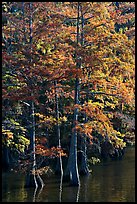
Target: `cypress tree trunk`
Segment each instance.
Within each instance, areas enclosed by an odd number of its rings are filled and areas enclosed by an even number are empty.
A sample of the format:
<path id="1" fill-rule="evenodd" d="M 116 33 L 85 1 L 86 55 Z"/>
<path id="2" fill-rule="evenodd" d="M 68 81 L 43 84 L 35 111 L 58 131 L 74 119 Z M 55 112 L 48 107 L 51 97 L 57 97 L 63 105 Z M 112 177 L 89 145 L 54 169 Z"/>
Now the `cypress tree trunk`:
<path id="1" fill-rule="evenodd" d="M 80 184 L 79 174 L 78 170 L 77 159 L 77 137 L 76 124 L 78 120 L 78 110 L 77 106 L 74 110 L 73 126 L 73 130 L 72 132 L 70 148 L 68 162 L 65 174 L 65 176 L 69 176 L 70 182 L 71 185 L 75 186 L 79 186 Z M 75 104 L 79 104 L 79 89 L 80 89 L 78 76 L 77 75 L 75 82 Z M 80 4 L 78 1 L 78 5 L 77 9 L 78 13 L 77 22 L 77 46 L 79 42 L 79 20 L 80 8 Z M 80 64 L 79 61 L 80 59 L 77 55 L 77 62 L 76 67 L 79 68 L 80 68 Z"/>
<path id="2" fill-rule="evenodd" d="M 61 143 L 60 132 L 59 117 L 59 104 L 57 92 L 56 85 L 57 87 L 57 81 L 54 81 L 55 91 L 55 98 L 56 108 L 56 112 L 57 126 L 56 125 L 57 131 L 58 143 L 58 147 L 61 148 Z M 63 175 L 63 171 L 62 160 L 61 153 L 59 153 L 59 157 L 57 157 L 57 162 L 56 166 L 55 171 L 56 174 L 60 174 L 61 175 L 60 180 L 59 195 L 59 202 L 61 202 L 62 196 L 62 185 Z"/>
<path id="3" fill-rule="evenodd" d="M 26 181 L 25 186 L 26 187 L 36 187 L 37 189 L 38 185 L 41 185 L 43 188 L 44 184 L 44 183 L 42 179 L 38 173 L 36 176 L 36 161 L 35 144 L 35 115 L 34 117 L 35 111 L 34 102 L 32 99 L 32 102 L 30 106 L 32 114 L 32 134 L 30 136 L 30 146 L 32 151 L 32 155 L 31 159 L 32 163 L 32 166 L 27 173 Z M 30 15 L 29 23 L 30 33 L 30 51 L 32 54 L 32 2 L 29 3 Z M 29 83 L 31 86 L 32 81 L 28 81 L 28 85 Z M 31 95 L 32 97 L 33 95 L 33 89 Z M 32 58 L 31 57 L 30 62 L 32 62 Z M 24 5 L 23 3 L 23 7 L 24 9 Z M 24 15 L 24 12 L 23 13 Z"/>
<path id="4" fill-rule="evenodd" d="M 84 133 L 82 139 L 81 143 L 81 147 L 82 153 L 81 157 L 82 155 L 80 170 L 80 174 L 84 175 L 88 175 L 89 173 L 89 171 L 87 163 L 87 154 L 86 149 L 87 151 L 86 142 L 86 136 Z M 85 45 L 84 44 L 84 18 L 82 10 L 82 6 L 80 6 L 81 18 L 81 39 L 80 43 L 81 41 L 81 46 Z M 86 124 L 87 120 L 86 112 L 84 118 L 85 118 L 85 122 Z M 88 93 L 87 91 L 86 101 L 88 102 Z"/>
<path id="5" fill-rule="evenodd" d="M 61 148 L 61 143 L 60 132 L 59 117 L 59 105 L 57 91 L 56 87 L 57 83 L 57 81 L 54 81 L 55 91 L 55 96 L 56 110 L 56 114 L 57 126 L 56 124 L 57 131 L 58 143 L 58 147 Z M 61 153 L 59 153 L 59 157 L 57 157 L 57 162 L 55 172 L 57 174 L 61 174 L 61 178 L 63 176 L 63 172 L 62 161 Z"/>
<path id="6" fill-rule="evenodd" d="M 38 185 L 37 178 L 39 179 L 39 183 L 41 183 L 42 184 L 40 180 L 39 175 L 37 175 L 35 174 L 36 168 L 36 161 L 35 146 L 35 119 L 34 112 L 35 114 L 34 107 L 34 103 L 32 100 L 31 107 L 30 105 L 32 112 L 32 129 L 31 133 L 32 133 L 30 136 L 30 147 L 32 152 L 31 159 L 31 164 L 32 162 L 30 169 L 28 170 L 26 180 L 25 187 L 36 187 L 37 189 Z"/>

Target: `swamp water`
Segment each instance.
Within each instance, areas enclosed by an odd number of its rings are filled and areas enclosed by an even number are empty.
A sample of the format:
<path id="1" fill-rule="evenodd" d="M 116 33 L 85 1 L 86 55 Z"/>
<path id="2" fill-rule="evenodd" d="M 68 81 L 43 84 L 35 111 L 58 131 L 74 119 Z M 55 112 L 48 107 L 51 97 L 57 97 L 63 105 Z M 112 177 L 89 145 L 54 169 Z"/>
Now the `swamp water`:
<path id="1" fill-rule="evenodd" d="M 135 202 L 135 147 L 130 147 L 126 149 L 125 155 L 122 160 L 111 161 L 107 161 L 103 163 L 98 164 L 92 167 L 93 172 L 88 176 L 80 177 L 81 185 L 80 187 L 70 187 L 68 183 L 63 183 L 60 187 L 60 180 L 55 175 L 50 178 L 46 178 L 42 177 L 45 184 L 42 190 L 38 188 L 36 192 L 34 188 L 26 189 L 24 188 L 25 176 L 18 173 L 12 173 L 14 172 L 6 173 L 2 173 L 2 202 Z"/>

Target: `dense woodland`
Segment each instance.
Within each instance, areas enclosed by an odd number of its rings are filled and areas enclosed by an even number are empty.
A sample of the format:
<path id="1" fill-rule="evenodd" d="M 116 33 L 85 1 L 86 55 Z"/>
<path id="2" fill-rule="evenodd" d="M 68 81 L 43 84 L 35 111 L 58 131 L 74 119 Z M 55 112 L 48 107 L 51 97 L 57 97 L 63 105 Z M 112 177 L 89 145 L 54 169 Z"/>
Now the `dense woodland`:
<path id="1" fill-rule="evenodd" d="M 64 180 L 68 180 L 71 185 L 80 185 L 80 176 L 89 174 L 94 164 L 105 159 L 121 159 L 124 155 L 124 151 L 127 146 L 134 144 L 135 133 L 135 2 L 2 2 L 2 160 L 3 170 L 9 170 L 14 169 L 15 171 L 26 172 L 26 186 L 32 186 L 44 185 L 41 174 L 53 172 L 61 176 Z"/>

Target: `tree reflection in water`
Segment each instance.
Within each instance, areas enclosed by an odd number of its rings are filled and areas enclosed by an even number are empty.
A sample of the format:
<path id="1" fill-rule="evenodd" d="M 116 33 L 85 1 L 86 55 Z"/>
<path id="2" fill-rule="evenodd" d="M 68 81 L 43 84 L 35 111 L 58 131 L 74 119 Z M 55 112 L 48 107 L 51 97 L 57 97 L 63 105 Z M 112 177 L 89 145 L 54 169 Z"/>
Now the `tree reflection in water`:
<path id="1" fill-rule="evenodd" d="M 43 186 L 39 189 L 37 186 L 34 190 L 33 198 L 33 202 L 37 202 L 35 201 L 40 199 L 41 192 L 42 194 Z"/>
<path id="2" fill-rule="evenodd" d="M 63 173 L 61 176 L 59 189 L 59 202 L 63 201 L 62 200 L 62 185 L 63 177 Z"/>
<path id="3" fill-rule="evenodd" d="M 80 179 L 81 184 L 79 188 L 70 186 L 66 181 L 62 183 L 62 179 L 60 179 L 55 176 L 51 178 L 48 178 L 43 175 L 43 180 L 45 183 L 45 187 L 36 189 L 32 188 L 24 189 L 25 176 L 18 173 L 12 173 L 14 172 L 6 173 L 2 174 L 2 202 L 62 202 L 135 202 L 135 148 L 127 148 L 125 155 L 123 160 L 110 162 L 106 162 L 92 167 L 93 173 L 88 176 L 81 176 Z"/>

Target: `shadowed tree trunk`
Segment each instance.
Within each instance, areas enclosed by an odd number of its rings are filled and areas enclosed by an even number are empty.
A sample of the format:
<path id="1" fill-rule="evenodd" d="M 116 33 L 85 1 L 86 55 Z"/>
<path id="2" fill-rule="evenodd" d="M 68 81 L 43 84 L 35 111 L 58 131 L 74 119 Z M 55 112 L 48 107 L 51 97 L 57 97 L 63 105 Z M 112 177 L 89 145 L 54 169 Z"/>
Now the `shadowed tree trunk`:
<path id="1" fill-rule="evenodd" d="M 77 135 L 76 126 L 78 119 L 78 109 L 79 108 L 75 107 L 74 112 L 73 125 L 70 148 L 68 162 L 65 174 L 66 177 L 69 176 L 70 182 L 71 185 L 75 186 L 79 186 L 80 184 L 79 174 L 78 170 L 77 157 Z M 80 91 L 79 79 L 77 75 L 75 82 L 75 104 L 79 104 L 79 89 Z M 77 22 L 77 46 L 79 42 L 79 22 L 80 8 L 80 4 L 78 1 L 77 13 L 78 11 Z M 79 61 L 80 61 L 80 57 L 78 56 L 76 56 L 77 60 L 77 64 L 76 65 L 77 69 L 80 68 L 81 65 Z"/>
<path id="2" fill-rule="evenodd" d="M 82 151 L 81 158 L 82 156 L 81 161 L 80 172 L 79 170 L 80 174 L 84 175 L 88 175 L 89 173 L 89 171 L 87 163 L 87 154 L 86 149 L 87 151 L 86 142 L 86 136 L 84 133 L 81 140 L 81 149 Z M 81 20 L 81 40 L 80 42 L 82 47 L 84 44 L 84 18 L 82 10 L 82 6 L 80 6 Z M 85 117 L 85 124 L 87 121 L 87 117 L 85 112 L 84 119 Z M 88 93 L 87 91 L 86 101 L 88 102 Z"/>

